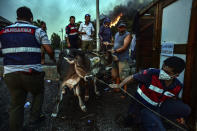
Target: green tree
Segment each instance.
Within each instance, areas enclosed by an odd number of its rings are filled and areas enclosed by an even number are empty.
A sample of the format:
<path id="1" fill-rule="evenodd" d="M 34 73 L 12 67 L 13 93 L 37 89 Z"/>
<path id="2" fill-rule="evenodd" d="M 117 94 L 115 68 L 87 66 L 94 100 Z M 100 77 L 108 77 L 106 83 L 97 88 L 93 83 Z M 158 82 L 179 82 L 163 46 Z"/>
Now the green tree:
<path id="1" fill-rule="evenodd" d="M 60 48 L 60 44 L 61 40 L 59 35 L 55 33 L 54 32 L 51 36 L 51 44 L 53 49 L 59 49 Z"/>

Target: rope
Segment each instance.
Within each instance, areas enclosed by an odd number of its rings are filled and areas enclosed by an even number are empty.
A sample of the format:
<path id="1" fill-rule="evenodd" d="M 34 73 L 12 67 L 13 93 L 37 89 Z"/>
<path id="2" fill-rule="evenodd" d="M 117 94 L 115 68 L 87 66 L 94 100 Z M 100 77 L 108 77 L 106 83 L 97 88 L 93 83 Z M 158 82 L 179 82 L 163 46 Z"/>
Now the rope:
<path id="1" fill-rule="evenodd" d="M 132 95 L 123 89 L 121 87 L 120 89 L 130 97 L 146 108 L 155 114 L 168 122 L 174 126 L 178 128 L 183 131 L 186 131 L 186 129 L 180 126 L 174 122 L 161 115 L 157 112 L 151 109 L 145 105 L 137 99 Z M 98 81 L 110 87 L 109 84 L 108 84 L 101 80 L 97 78 L 96 78 Z"/>

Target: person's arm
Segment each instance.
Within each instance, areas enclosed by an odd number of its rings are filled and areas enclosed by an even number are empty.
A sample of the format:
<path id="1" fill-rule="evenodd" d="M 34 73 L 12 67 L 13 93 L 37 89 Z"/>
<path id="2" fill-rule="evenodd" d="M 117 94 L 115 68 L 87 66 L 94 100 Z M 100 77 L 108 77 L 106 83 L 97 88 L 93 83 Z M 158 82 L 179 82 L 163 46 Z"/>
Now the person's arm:
<path id="1" fill-rule="evenodd" d="M 87 33 L 85 32 L 83 32 L 79 31 L 78 33 L 82 35 Z"/>
<path id="2" fill-rule="evenodd" d="M 146 69 L 146 70 L 141 71 L 133 75 L 129 76 L 122 81 L 119 85 L 115 84 L 110 85 L 111 88 L 120 88 L 124 86 L 126 84 L 134 82 L 141 83 L 149 84 L 151 83 L 152 75 L 153 72 L 155 72 L 150 69 Z"/>
<path id="3" fill-rule="evenodd" d="M 122 81 L 119 85 L 119 88 L 122 88 L 124 85 L 134 82 L 134 79 L 132 74 L 131 76 L 129 76 Z"/>
<path id="4" fill-rule="evenodd" d="M 69 49 L 71 47 L 70 42 L 68 37 L 67 35 L 66 39 L 68 46 Z"/>
<path id="5" fill-rule="evenodd" d="M 119 85 L 117 84 L 110 84 L 109 87 L 114 88 L 121 88 L 125 85 L 129 83 L 135 82 L 134 81 L 133 75 L 126 77 Z"/>
<path id="6" fill-rule="evenodd" d="M 68 47 L 69 49 L 71 45 L 70 44 L 69 38 L 68 38 L 70 31 L 70 27 L 68 25 L 66 28 L 66 32 L 67 38 L 66 36 L 66 41 L 68 45 Z"/>
<path id="7" fill-rule="evenodd" d="M 44 44 L 42 45 L 45 50 L 48 54 L 51 60 L 53 60 L 54 63 L 56 63 L 56 60 L 54 56 L 54 52 L 50 44 Z"/>
<path id="8" fill-rule="evenodd" d="M 92 24 L 91 33 L 91 37 L 93 37 L 95 33 L 95 30 L 92 23 L 91 26 Z"/>
<path id="9" fill-rule="evenodd" d="M 78 33 L 82 35 L 85 34 L 86 34 L 86 32 L 82 32 L 82 29 L 83 23 L 81 23 L 79 29 L 78 28 Z"/>
<path id="10" fill-rule="evenodd" d="M 111 40 L 110 46 L 111 44 L 113 47 L 114 43 L 114 39 L 112 35 Z"/>
<path id="11" fill-rule="evenodd" d="M 43 46 L 43 47 L 49 56 L 51 60 L 54 60 L 52 61 L 56 63 L 56 60 L 54 56 L 54 52 L 51 46 L 51 44 L 46 33 L 41 29 L 37 29 L 36 32 L 36 34 L 35 34 L 38 39 L 39 37 L 39 44 L 40 42 L 41 46 Z"/>
<path id="12" fill-rule="evenodd" d="M 115 50 L 116 53 L 120 53 L 126 50 L 130 44 L 131 40 L 131 35 L 130 34 L 126 36 L 124 40 L 124 45 L 122 47 Z"/>

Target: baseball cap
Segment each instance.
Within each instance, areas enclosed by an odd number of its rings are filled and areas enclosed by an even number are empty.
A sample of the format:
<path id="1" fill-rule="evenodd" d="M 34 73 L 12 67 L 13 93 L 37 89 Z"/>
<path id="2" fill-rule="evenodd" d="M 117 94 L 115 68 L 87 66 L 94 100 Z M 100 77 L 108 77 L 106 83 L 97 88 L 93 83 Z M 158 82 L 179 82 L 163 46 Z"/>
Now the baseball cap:
<path id="1" fill-rule="evenodd" d="M 86 14 L 85 17 L 89 16 L 90 17 L 91 17 L 90 14 Z"/>
<path id="2" fill-rule="evenodd" d="M 117 26 L 120 27 L 126 27 L 126 24 L 125 23 L 121 23 Z"/>
<path id="3" fill-rule="evenodd" d="M 109 18 L 105 18 L 104 21 L 104 23 L 108 23 L 106 22 L 110 23 L 111 21 Z"/>

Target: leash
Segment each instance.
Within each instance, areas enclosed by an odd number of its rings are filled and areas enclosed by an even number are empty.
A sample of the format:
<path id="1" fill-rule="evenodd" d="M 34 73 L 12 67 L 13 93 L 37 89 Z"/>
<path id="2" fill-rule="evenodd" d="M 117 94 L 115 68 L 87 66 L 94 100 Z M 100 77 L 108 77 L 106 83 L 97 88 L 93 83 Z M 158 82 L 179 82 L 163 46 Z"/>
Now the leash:
<path id="1" fill-rule="evenodd" d="M 118 88 L 122 91 L 137 102 L 152 112 L 156 115 L 167 121 L 169 123 L 183 131 L 188 131 L 186 129 L 180 126 L 174 122 L 163 116 L 157 112 L 151 109 L 145 105 L 141 102 L 128 92 L 121 88 Z M 98 81 L 106 85 L 111 88 L 109 85 L 110 84 L 108 84 L 102 80 L 101 80 L 97 78 L 96 78 Z"/>

